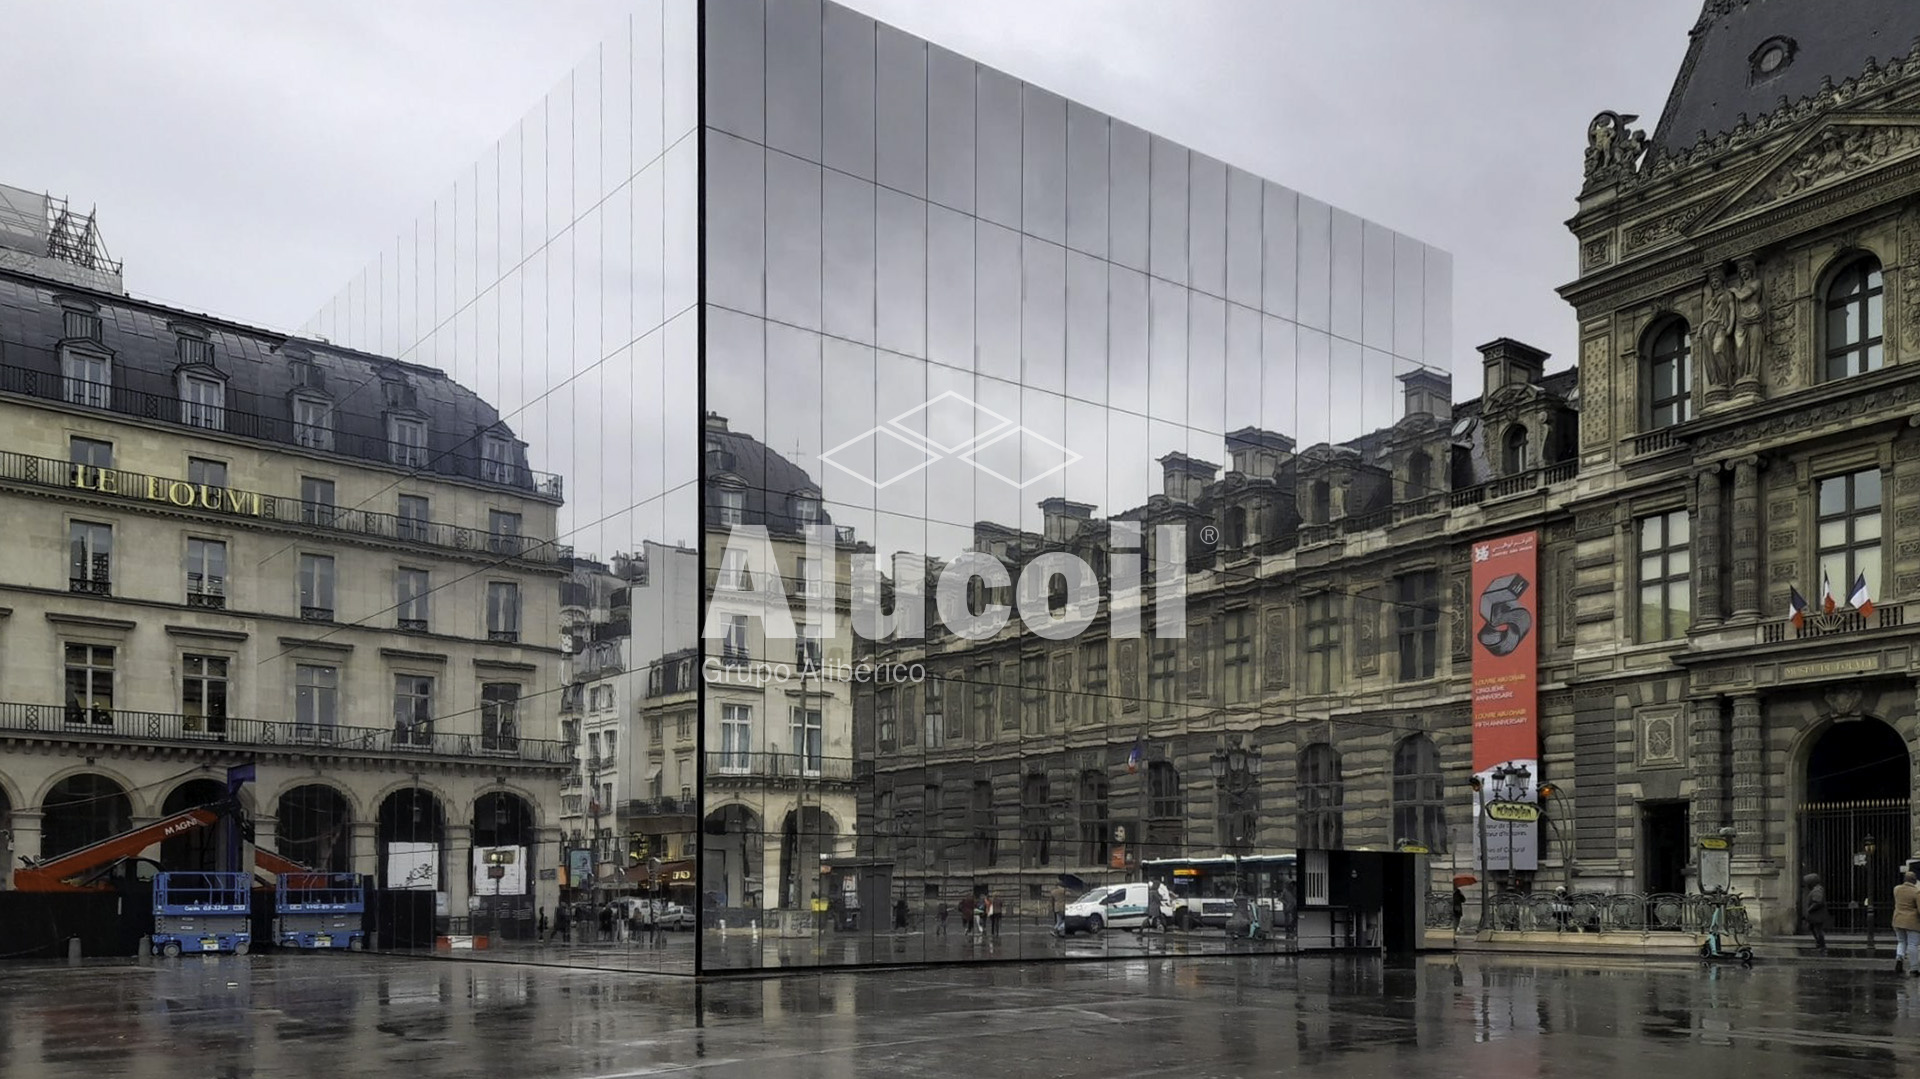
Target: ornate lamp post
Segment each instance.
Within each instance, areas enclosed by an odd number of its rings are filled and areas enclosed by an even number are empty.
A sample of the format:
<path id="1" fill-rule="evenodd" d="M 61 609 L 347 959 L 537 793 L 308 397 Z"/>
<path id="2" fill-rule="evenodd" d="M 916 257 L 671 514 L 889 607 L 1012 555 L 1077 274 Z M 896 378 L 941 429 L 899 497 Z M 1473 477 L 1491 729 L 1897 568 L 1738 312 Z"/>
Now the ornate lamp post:
<path id="1" fill-rule="evenodd" d="M 1257 830 L 1257 811 L 1254 807 L 1257 785 L 1262 769 L 1262 755 L 1258 747 L 1245 748 L 1234 735 L 1228 745 L 1212 754 L 1209 762 L 1211 771 L 1222 794 L 1222 821 L 1225 827 L 1224 841 L 1234 857 L 1236 896 L 1244 894 L 1245 884 L 1241 868 L 1241 859 L 1251 846 Z"/>

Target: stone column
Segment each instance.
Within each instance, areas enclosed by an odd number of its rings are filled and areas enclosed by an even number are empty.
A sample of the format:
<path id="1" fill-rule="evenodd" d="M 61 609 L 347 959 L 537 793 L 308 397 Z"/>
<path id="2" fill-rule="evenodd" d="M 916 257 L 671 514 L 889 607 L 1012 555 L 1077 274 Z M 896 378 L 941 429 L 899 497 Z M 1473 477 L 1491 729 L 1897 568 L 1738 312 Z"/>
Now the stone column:
<path id="1" fill-rule="evenodd" d="M 1693 529 L 1694 547 L 1693 570 L 1696 581 L 1696 600 L 1693 625 L 1702 628 L 1719 626 L 1724 616 L 1724 601 L 1721 570 L 1722 500 L 1718 466 L 1708 466 L 1698 473 L 1696 518 Z"/>
<path id="2" fill-rule="evenodd" d="M 374 887 L 380 886 L 383 868 L 380 864 L 380 853 L 378 846 L 377 824 L 372 821 L 354 821 L 350 827 L 350 845 L 349 854 L 352 871 L 357 874 L 374 877 Z"/>
<path id="3" fill-rule="evenodd" d="M 1710 697 L 1689 702 L 1689 772 L 1693 787 L 1691 807 L 1693 837 L 1690 846 L 1690 859 L 1701 838 L 1716 835 L 1725 824 L 1723 765 L 1725 752 L 1719 697 Z"/>
<path id="4" fill-rule="evenodd" d="M 1734 846 L 1735 857 L 1742 861 L 1758 861 L 1769 857 L 1766 797 L 1768 786 L 1765 764 L 1765 740 L 1762 704 L 1757 694 L 1744 694 L 1733 698 L 1731 727 L 1733 808 L 1732 823 L 1738 834 Z"/>
<path id="5" fill-rule="evenodd" d="M 1733 461 L 1732 534 L 1733 615 L 1734 619 L 1758 619 L 1761 614 L 1761 540 L 1760 501 L 1757 476 L 1760 460 L 1755 455 Z"/>
<path id="6" fill-rule="evenodd" d="M 471 917 L 467 902 L 472 892 L 472 849 L 471 826 L 466 824 L 450 824 L 446 826 L 445 847 L 443 854 L 445 876 L 441 883 L 441 889 L 447 896 L 449 918 L 466 920 Z"/>
<path id="7" fill-rule="evenodd" d="M 263 816 L 255 816 L 251 818 L 254 834 L 252 844 L 242 846 L 242 871 L 252 875 L 256 869 L 255 855 L 258 850 L 277 851 L 277 817 Z"/>

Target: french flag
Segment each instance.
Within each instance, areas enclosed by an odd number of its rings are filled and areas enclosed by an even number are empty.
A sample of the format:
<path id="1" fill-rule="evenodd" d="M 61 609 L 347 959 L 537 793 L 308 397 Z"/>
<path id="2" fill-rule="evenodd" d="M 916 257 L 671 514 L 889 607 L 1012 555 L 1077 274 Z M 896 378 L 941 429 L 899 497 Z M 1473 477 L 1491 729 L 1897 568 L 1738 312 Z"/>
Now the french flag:
<path id="1" fill-rule="evenodd" d="M 1126 767 L 1129 774 L 1137 773 L 1144 757 L 1144 739 L 1142 735 L 1142 739 L 1137 739 L 1129 754 L 1126 763 Z"/>
<path id="2" fill-rule="evenodd" d="M 1867 581 L 1863 571 L 1857 575 L 1849 600 L 1850 605 L 1865 618 L 1872 618 L 1874 607 L 1868 589 Z"/>
<path id="3" fill-rule="evenodd" d="M 1831 586 L 1830 578 L 1828 573 L 1823 567 L 1822 576 L 1822 612 L 1829 614 L 1833 613 L 1836 607 L 1836 601 Z"/>
<path id="4" fill-rule="evenodd" d="M 1790 585 L 1790 610 L 1789 621 L 1796 629 L 1805 628 L 1807 603 L 1798 591 L 1796 586 Z"/>

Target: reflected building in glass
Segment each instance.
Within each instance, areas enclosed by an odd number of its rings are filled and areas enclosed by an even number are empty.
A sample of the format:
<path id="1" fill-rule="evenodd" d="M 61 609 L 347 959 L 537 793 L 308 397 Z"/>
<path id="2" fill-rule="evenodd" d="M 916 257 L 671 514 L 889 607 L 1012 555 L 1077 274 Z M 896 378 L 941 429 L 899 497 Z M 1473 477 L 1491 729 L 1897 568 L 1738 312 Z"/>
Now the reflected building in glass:
<path id="1" fill-rule="evenodd" d="M 1277 858 L 1305 847 L 1449 846 L 1439 772 L 1467 759 L 1458 626 L 1441 614 L 1465 573 L 1442 534 L 1460 488 L 1534 472 L 1561 453 L 1541 439 L 1496 462 L 1449 401 L 1451 262 L 1446 253 L 836 5 L 815 0 L 668 0 L 631 18 L 315 321 L 316 333 L 447 370 L 488 398 L 571 484 L 562 538 L 603 561 L 653 544 L 698 546 L 703 597 L 633 589 L 633 636 L 681 641 L 699 603 L 692 813 L 661 811 L 673 788 L 619 794 L 626 819 L 677 820 L 684 841 L 657 840 L 697 876 L 700 968 L 1036 957 L 1089 947 L 1138 955 L 1130 898 L 1073 905 L 1096 886 L 1154 879 L 1192 951 L 1228 945 L 1219 898 L 1256 893 L 1274 929 L 1298 884 Z M 578 835 L 568 823 L 568 893 L 589 901 L 652 886 L 672 869 L 635 857 L 631 836 Z M 642 687 L 618 741 L 626 777 L 677 776 L 688 747 L 647 715 Z M 1540 354 L 1509 341 L 1489 346 L 1489 368 L 1539 382 Z M 671 698 L 685 653 L 663 645 L 655 662 Z"/>

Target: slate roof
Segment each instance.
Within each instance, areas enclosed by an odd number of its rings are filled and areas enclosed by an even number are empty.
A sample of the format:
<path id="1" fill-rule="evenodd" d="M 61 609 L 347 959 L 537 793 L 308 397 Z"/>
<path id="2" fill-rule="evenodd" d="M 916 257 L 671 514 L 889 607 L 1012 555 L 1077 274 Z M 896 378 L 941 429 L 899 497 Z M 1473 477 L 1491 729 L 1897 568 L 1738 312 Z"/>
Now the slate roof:
<path id="1" fill-rule="evenodd" d="M 792 512 L 792 495 L 806 492 L 818 499 L 822 490 L 809 473 L 752 436 L 726 428 L 724 417 L 709 414 L 704 435 L 708 455 L 706 474 L 719 480 L 711 484 L 704 511 L 706 528 L 720 528 L 718 489 L 740 489 L 744 491 L 743 524 L 766 526 L 770 533 L 798 533 L 802 523 Z M 832 525 L 831 517 L 823 505 L 815 522 L 821 525 Z M 738 480 L 738 485 L 728 482 L 727 476 Z"/>
<path id="2" fill-rule="evenodd" d="M 480 433 L 491 432 L 512 440 L 513 487 L 558 499 L 559 487 L 543 474 L 529 474 L 525 449 L 493 406 L 440 370 L 249 327 L 116 294 L 90 291 L 23 274 L 0 272 L 0 390 L 58 399 L 60 392 L 60 344 L 67 335 L 67 308 L 94 310 L 100 321 L 98 345 L 112 356 L 112 411 L 140 420 L 182 423 L 177 376 L 183 365 L 182 330 L 203 336 L 211 343 L 211 367 L 225 380 L 223 432 L 287 444 L 294 442 L 292 395 L 298 387 L 295 357 L 305 357 L 318 374 L 307 391 L 332 401 L 334 453 L 382 463 L 391 461 L 386 417 L 393 410 L 424 417 L 428 428 L 428 465 L 419 471 L 482 481 Z M 382 375 L 400 384 L 390 405 Z"/>
<path id="3" fill-rule="evenodd" d="M 1915 0 L 1707 0 L 1691 36 L 1690 45 L 1652 138 L 1653 147 L 1671 152 L 1690 146 L 1703 129 L 1711 138 L 1735 129 L 1743 112 L 1751 119 L 1773 112 L 1782 97 L 1795 102 L 1820 90 L 1823 78 L 1838 83 L 1863 72 L 1870 57 L 1881 63 L 1906 54 L 1920 35 L 1920 3 Z M 1761 46 L 1777 36 L 1790 43 L 1791 60 L 1769 76 L 1757 71 L 1753 61 Z"/>

